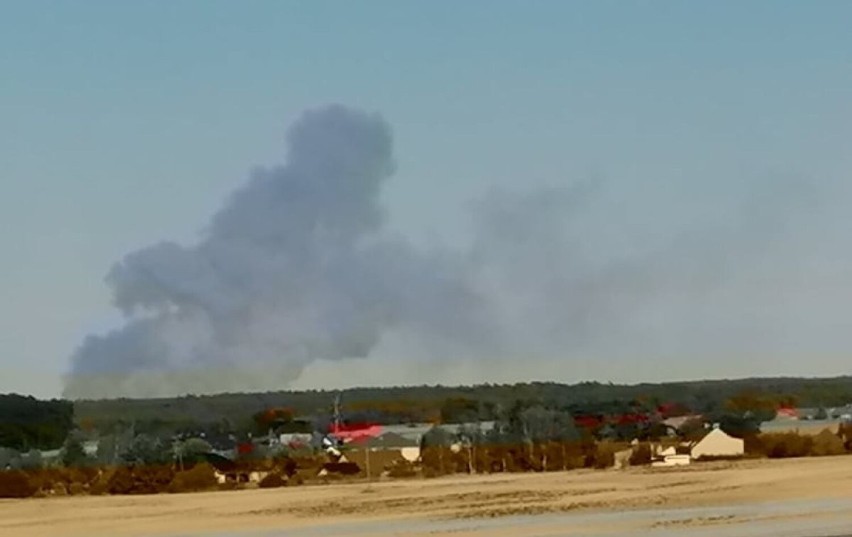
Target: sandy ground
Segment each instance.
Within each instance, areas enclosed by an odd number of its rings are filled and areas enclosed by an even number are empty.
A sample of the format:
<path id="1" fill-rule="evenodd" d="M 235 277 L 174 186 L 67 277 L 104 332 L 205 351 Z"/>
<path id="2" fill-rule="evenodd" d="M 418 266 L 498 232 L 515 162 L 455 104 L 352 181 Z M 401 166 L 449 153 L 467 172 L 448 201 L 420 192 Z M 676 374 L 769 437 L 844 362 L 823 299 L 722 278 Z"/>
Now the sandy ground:
<path id="1" fill-rule="evenodd" d="M 838 535 L 844 527 L 852 535 L 852 456 L 790 460 L 700 464 L 682 468 L 581 471 L 562 473 L 448 477 L 440 479 L 293 487 L 277 489 L 151 496 L 79 497 L 0 501 L 0 535 L 87 537 L 231 536 L 350 535 L 405 535 L 409 537 L 444 534 L 456 537 L 526 535 L 539 537 L 565 535 L 628 535 L 641 531 L 649 535 L 722 535 L 733 535 L 731 528 L 773 527 L 764 535 L 782 535 L 781 529 L 805 536 L 814 531 Z"/>

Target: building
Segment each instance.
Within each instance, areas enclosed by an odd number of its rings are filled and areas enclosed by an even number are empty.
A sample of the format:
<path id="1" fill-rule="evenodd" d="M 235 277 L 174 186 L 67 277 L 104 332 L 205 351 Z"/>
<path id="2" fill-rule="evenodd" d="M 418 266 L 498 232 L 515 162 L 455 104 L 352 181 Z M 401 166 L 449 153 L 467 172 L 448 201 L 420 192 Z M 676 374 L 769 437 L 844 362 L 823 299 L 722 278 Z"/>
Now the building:
<path id="1" fill-rule="evenodd" d="M 818 419 L 804 420 L 797 420 L 778 419 L 764 422 L 760 426 L 761 433 L 795 433 L 803 435 L 814 436 L 826 429 L 831 429 L 836 431 L 843 422 L 842 420 L 834 419 L 816 420 Z"/>
<path id="2" fill-rule="evenodd" d="M 662 423 L 665 426 L 671 431 L 675 431 L 680 432 L 684 425 L 691 422 L 700 421 L 704 418 L 700 415 L 683 415 L 685 416 L 670 417 L 663 420 Z"/>
<path id="3" fill-rule="evenodd" d="M 798 411 L 794 408 L 786 407 L 782 407 L 776 410 L 776 419 L 783 420 L 799 420 L 799 415 Z"/>
<path id="4" fill-rule="evenodd" d="M 700 440 L 692 445 L 690 450 L 690 454 L 693 459 L 723 457 L 739 457 L 743 456 L 745 452 L 744 445 L 744 440 L 730 436 L 719 428 L 714 428 Z"/>
<path id="5" fill-rule="evenodd" d="M 292 449 L 306 449 L 311 447 L 314 443 L 314 438 L 312 434 L 298 433 L 285 433 L 278 435 L 277 444 Z"/>
<path id="6" fill-rule="evenodd" d="M 421 443 L 423 436 L 431 430 L 434 426 L 433 424 L 425 423 L 416 423 L 412 424 L 385 425 L 382 432 L 394 434 L 412 441 L 419 446 Z"/>
<path id="7" fill-rule="evenodd" d="M 691 464 L 691 456 L 687 454 L 675 454 L 673 453 L 665 455 L 661 460 L 656 460 L 651 463 L 652 467 L 664 467 L 685 466 Z"/>

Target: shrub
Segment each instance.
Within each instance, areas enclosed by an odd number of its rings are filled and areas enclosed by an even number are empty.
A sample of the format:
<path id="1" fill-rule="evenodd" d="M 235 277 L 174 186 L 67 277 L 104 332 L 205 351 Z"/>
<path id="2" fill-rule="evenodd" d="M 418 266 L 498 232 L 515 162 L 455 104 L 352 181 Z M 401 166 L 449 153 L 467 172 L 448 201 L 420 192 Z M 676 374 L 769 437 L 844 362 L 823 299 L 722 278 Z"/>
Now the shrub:
<path id="1" fill-rule="evenodd" d="M 414 465 L 406 461 L 402 461 L 392 466 L 389 471 L 389 476 L 395 478 L 403 478 L 412 477 L 416 476 L 416 471 Z"/>
<path id="2" fill-rule="evenodd" d="M 62 464 L 67 467 L 74 467 L 89 465 L 92 461 L 87 455 L 80 440 L 74 436 L 69 436 L 62 449 Z"/>
<path id="3" fill-rule="evenodd" d="M 37 492 L 38 488 L 28 477 L 26 473 L 16 470 L 14 471 L 0 471 L 0 498 L 24 498 L 32 496 Z"/>
<path id="4" fill-rule="evenodd" d="M 845 448 L 843 440 L 838 436 L 827 429 L 824 430 L 813 438 L 811 454 L 815 456 L 824 456 L 837 455 L 845 453 Z"/>
<path id="5" fill-rule="evenodd" d="M 112 494 L 151 494 L 166 491 L 173 479 L 174 473 L 169 466 L 139 466 L 137 467 L 119 467 L 111 477 L 107 487 L 108 492 Z"/>
<path id="6" fill-rule="evenodd" d="M 762 457 L 767 455 L 767 449 L 762 437 L 763 435 L 752 435 L 744 436 L 744 451 L 746 456 L 753 457 Z"/>
<path id="7" fill-rule="evenodd" d="M 168 488 L 169 492 L 186 492 L 207 490 L 215 488 L 218 483 L 214 473 L 214 468 L 210 465 L 206 463 L 198 463 L 189 470 L 176 473 Z"/>
<path id="8" fill-rule="evenodd" d="M 276 473 L 271 473 L 264 477 L 259 483 L 259 488 L 276 488 L 286 486 L 287 482 L 283 477 Z"/>
<path id="9" fill-rule="evenodd" d="M 103 495 L 109 493 L 109 484 L 115 472 L 114 470 L 106 470 L 101 473 L 90 485 L 89 493 L 93 495 Z"/>
<path id="10" fill-rule="evenodd" d="M 239 488 L 239 484 L 234 481 L 227 481 L 223 483 L 218 483 L 216 489 L 223 491 L 227 491 L 236 490 Z"/>
<path id="11" fill-rule="evenodd" d="M 140 494 L 152 494 L 166 491 L 174 476 L 174 471 L 170 466 L 150 465 L 134 467 L 133 474 L 135 485 L 131 493 Z"/>
<path id="12" fill-rule="evenodd" d="M 812 448 L 813 438 L 796 433 L 770 433 L 759 436 L 765 455 L 771 458 L 803 457 L 810 454 Z"/>
<path id="13" fill-rule="evenodd" d="M 111 475 L 107 484 L 106 485 L 106 491 L 111 494 L 130 494 L 134 488 L 135 483 L 132 471 L 129 467 L 121 466 Z"/>
<path id="14" fill-rule="evenodd" d="M 296 461 L 291 458 L 285 456 L 283 457 L 279 457 L 274 460 L 274 468 L 282 470 L 284 475 L 291 477 L 295 474 L 298 469 L 298 465 Z"/>
<path id="15" fill-rule="evenodd" d="M 629 459 L 629 464 L 632 466 L 646 465 L 651 463 L 651 449 L 649 444 L 645 443 L 641 443 L 634 448 Z"/>
<path id="16" fill-rule="evenodd" d="M 614 445 L 609 442 L 601 442 L 596 445 L 590 461 L 590 466 L 597 469 L 603 469 L 613 467 L 615 460 L 615 454 L 616 450 Z"/>
<path id="17" fill-rule="evenodd" d="M 75 482 L 68 485 L 68 494 L 73 495 L 81 495 L 87 492 L 86 488 L 83 483 Z"/>

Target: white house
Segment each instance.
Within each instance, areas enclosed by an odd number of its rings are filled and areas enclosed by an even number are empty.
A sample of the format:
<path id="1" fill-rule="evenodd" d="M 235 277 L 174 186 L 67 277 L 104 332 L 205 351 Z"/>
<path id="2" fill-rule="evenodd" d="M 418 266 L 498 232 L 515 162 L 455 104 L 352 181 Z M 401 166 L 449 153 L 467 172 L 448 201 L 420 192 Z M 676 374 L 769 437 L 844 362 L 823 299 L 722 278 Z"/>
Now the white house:
<path id="1" fill-rule="evenodd" d="M 744 447 L 744 440 L 730 436 L 718 428 L 714 428 L 691 448 L 691 455 L 693 459 L 698 459 L 704 457 L 736 457 L 743 456 L 745 452 Z"/>
<path id="2" fill-rule="evenodd" d="M 686 454 L 666 454 L 662 460 L 652 461 L 652 467 L 662 467 L 685 466 L 691 464 L 691 456 Z"/>
<path id="3" fill-rule="evenodd" d="M 686 454 L 678 454 L 675 446 L 669 446 L 664 448 L 659 444 L 651 444 L 651 454 L 652 460 L 651 465 L 654 467 L 661 467 L 682 466 L 689 465 L 691 461 L 690 455 Z"/>

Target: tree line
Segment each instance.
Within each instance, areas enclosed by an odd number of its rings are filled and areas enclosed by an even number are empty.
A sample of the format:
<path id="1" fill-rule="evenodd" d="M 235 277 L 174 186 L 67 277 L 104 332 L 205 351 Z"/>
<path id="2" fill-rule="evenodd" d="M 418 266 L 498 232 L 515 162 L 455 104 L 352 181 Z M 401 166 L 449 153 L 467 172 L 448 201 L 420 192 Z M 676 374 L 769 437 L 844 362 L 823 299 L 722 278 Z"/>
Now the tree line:
<path id="1" fill-rule="evenodd" d="M 777 406 L 783 404 L 813 407 L 838 407 L 852 402 L 852 376 L 823 379 L 785 378 L 764 378 L 628 385 L 596 382 L 583 382 L 571 385 L 545 382 L 452 387 L 442 386 L 422 386 L 348 389 L 341 392 L 344 407 L 351 419 L 386 424 L 421 422 L 459 423 L 468 421 L 497 419 L 500 412 L 517 400 L 532 402 L 545 406 L 587 413 L 627 412 L 637 408 L 651 409 L 660 404 L 675 404 L 697 413 L 721 412 L 728 401 L 743 394 L 757 394 Z M 338 392 L 323 390 L 308 390 L 148 399 L 85 400 L 74 402 L 75 417 L 79 425 L 101 430 L 121 421 L 134 421 L 154 427 L 177 429 L 185 425 L 227 423 L 228 428 L 249 430 L 253 427 L 251 415 L 268 408 L 290 408 L 297 416 L 318 416 L 331 414 L 333 401 Z"/>

